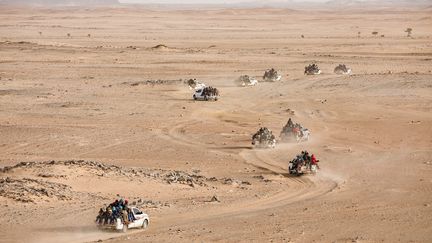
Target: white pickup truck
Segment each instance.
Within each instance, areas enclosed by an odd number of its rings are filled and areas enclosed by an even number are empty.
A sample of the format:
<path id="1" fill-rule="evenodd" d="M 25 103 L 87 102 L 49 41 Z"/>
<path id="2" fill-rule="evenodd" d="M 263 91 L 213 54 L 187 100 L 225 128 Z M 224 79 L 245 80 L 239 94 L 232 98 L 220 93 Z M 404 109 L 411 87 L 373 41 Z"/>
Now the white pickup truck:
<path id="1" fill-rule="evenodd" d="M 114 224 L 98 224 L 99 227 L 105 229 L 114 229 L 120 231 L 126 232 L 128 229 L 137 228 L 147 228 L 149 224 L 149 216 L 135 207 L 131 207 L 131 212 L 132 212 L 135 219 L 135 220 L 131 221 L 126 224 L 124 222 L 122 218 L 121 217 L 117 218 L 114 220 Z"/>
<path id="2" fill-rule="evenodd" d="M 237 82 L 239 86 L 244 86 L 242 87 L 249 86 L 254 86 L 258 84 L 258 80 L 255 78 L 248 75 L 242 75 L 235 81 Z"/>
<path id="3" fill-rule="evenodd" d="M 206 101 L 211 100 L 217 101 L 219 97 L 219 93 L 217 89 L 216 88 L 208 87 L 203 87 L 205 88 L 200 88 L 196 89 L 194 94 L 193 95 L 193 99 L 196 100 L 202 100 Z"/>

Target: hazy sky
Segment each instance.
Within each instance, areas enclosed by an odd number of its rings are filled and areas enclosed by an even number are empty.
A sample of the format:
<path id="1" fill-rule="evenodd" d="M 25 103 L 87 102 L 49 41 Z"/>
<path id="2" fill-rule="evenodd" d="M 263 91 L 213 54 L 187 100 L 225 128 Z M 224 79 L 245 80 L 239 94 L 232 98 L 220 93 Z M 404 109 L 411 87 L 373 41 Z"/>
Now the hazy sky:
<path id="1" fill-rule="evenodd" d="M 253 2 L 257 0 L 120 0 L 120 2 L 127 3 L 157 3 L 164 4 L 168 3 L 173 4 L 185 3 L 202 4 L 224 4 L 248 2 Z M 330 0 L 328 0 L 294 0 L 294 2 L 326 2 Z M 289 2 L 292 0 L 263 0 L 262 3 L 269 2 Z"/>

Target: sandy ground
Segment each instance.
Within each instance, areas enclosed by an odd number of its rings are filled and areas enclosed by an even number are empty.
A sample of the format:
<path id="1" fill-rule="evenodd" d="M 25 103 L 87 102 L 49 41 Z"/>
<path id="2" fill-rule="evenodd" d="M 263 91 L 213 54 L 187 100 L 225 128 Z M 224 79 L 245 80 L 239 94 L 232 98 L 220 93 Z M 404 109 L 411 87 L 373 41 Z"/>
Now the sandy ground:
<path id="1" fill-rule="evenodd" d="M 109 242 L 192 242 L 432 242 L 432 13 L 431 9 L 403 11 L 353 11 L 349 12 L 274 10 L 153 11 L 141 9 L 65 9 L 45 10 L 0 8 L 0 165 L 4 167 L 26 162 L 0 172 L 0 242 L 83 242 L 103 240 Z M 100 231 L 92 223 L 100 206 L 116 198 L 118 193 L 133 201 L 144 200 L 143 208 L 151 217 L 150 227 L 145 230 L 130 230 L 127 234 Z M 252 149 L 249 138 L 261 126 L 268 126 L 277 136 L 289 117 L 309 128 L 312 134 L 309 142 L 278 144 L 275 149 Z M 320 158 L 321 170 L 314 176 L 291 177 L 286 170 L 289 160 L 305 148 Z M 192 92 L 181 80 L 196 78 L 219 89 L 222 97 L 216 102 L 196 102 L 191 99 Z M 244 73 L 260 78 L 265 70 L 273 66 L 283 74 L 282 82 L 262 83 L 254 87 L 237 87 L 233 81 Z M 192 184 L 170 183 L 168 177 L 174 171 L 195 178 Z M 304 65 L 316 62 L 324 73 L 318 76 L 303 76 Z M 334 75 L 333 68 L 343 62 L 353 69 L 353 76 Z M 408 27 L 413 27 L 413 37 L 408 39 L 403 31 Z M 161 84 L 152 85 L 147 80 L 171 80 Z M 221 202 L 209 201 L 215 194 Z"/>

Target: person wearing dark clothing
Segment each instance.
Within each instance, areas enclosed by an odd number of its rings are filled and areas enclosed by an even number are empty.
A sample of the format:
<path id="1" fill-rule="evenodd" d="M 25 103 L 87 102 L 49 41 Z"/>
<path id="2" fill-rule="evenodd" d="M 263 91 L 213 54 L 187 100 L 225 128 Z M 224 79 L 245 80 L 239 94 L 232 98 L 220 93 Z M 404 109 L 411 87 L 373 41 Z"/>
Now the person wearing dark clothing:
<path id="1" fill-rule="evenodd" d="M 294 123 L 292 121 L 290 117 L 287 123 L 288 127 L 292 128 L 293 126 L 294 128 Z"/>

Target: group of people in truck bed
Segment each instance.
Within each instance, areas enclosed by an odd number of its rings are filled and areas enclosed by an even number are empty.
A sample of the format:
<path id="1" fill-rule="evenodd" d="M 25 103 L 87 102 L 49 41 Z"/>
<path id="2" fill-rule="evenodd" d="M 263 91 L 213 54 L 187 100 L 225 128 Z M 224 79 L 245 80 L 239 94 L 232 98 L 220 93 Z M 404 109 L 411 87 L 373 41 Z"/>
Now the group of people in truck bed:
<path id="1" fill-rule="evenodd" d="M 100 208 L 96 221 L 99 225 L 114 224 L 116 219 L 120 218 L 124 224 L 128 224 L 130 222 L 134 221 L 135 219 L 134 215 L 131 209 L 128 205 L 128 200 L 126 200 L 122 198 L 116 200 L 107 206 L 105 207 Z"/>
<path id="2" fill-rule="evenodd" d="M 304 132 L 308 130 L 304 128 L 298 123 L 294 123 L 290 117 L 287 123 L 283 128 L 280 134 L 282 141 L 290 140 L 291 139 L 298 140 L 298 138 L 301 138 L 305 136 Z"/>
<path id="3" fill-rule="evenodd" d="M 310 155 L 308 151 L 302 151 L 301 154 L 297 155 L 292 161 L 294 169 L 295 168 L 305 165 L 307 169 L 311 170 L 312 165 L 315 165 L 319 170 L 319 166 L 318 164 L 319 160 L 317 160 L 315 155 L 314 154 Z"/>

